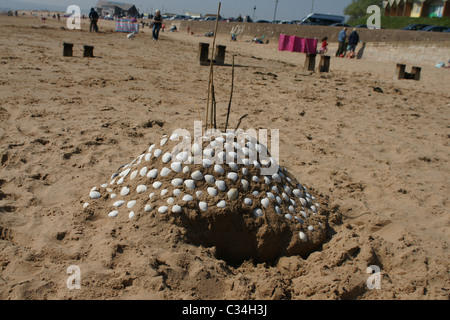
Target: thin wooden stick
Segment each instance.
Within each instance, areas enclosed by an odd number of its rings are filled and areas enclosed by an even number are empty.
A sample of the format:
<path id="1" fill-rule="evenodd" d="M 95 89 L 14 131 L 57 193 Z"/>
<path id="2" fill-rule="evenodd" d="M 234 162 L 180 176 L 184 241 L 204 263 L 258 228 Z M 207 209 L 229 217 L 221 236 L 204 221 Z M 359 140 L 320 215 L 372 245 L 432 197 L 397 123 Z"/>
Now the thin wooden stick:
<path id="1" fill-rule="evenodd" d="M 232 99 L 234 86 L 234 58 L 235 56 L 233 54 L 232 59 L 232 80 L 231 89 L 230 98 L 228 106 L 227 117 L 225 127 L 225 133 L 227 130 L 231 108 Z"/>
<path id="2" fill-rule="evenodd" d="M 205 131 L 205 133 L 208 127 L 208 114 L 210 106 L 209 105 L 209 101 L 211 92 L 211 88 L 213 84 L 213 62 L 215 50 L 215 44 L 218 26 L 219 19 L 221 6 L 221 2 L 219 2 L 218 10 L 215 27 L 214 34 L 213 44 L 212 49 L 212 55 L 210 61 L 210 73 L 208 85 L 208 90 L 207 107 L 206 114 Z"/>

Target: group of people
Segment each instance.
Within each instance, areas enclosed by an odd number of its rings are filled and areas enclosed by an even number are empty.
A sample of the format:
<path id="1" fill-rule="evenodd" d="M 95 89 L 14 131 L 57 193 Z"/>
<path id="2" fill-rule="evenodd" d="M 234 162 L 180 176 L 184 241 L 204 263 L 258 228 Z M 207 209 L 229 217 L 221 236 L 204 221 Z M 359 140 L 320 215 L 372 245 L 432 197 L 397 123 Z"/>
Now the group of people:
<path id="1" fill-rule="evenodd" d="M 347 37 L 347 27 L 344 28 L 344 29 L 340 31 L 338 39 L 339 43 L 339 45 L 338 49 L 336 53 L 336 57 L 341 57 L 354 58 L 356 55 L 355 51 L 357 46 L 360 41 L 359 35 L 356 28 L 354 28 L 351 34 Z"/>

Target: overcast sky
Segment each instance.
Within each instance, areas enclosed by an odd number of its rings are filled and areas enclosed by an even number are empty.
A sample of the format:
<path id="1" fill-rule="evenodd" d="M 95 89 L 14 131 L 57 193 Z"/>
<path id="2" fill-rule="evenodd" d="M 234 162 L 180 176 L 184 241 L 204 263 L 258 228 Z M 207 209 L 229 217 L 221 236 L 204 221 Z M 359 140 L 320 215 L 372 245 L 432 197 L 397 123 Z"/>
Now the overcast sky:
<path id="1" fill-rule="evenodd" d="M 314 12 L 320 13 L 343 14 L 343 10 L 352 0 L 279 0 L 277 5 L 276 20 L 288 20 L 299 19 L 310 13 L 314 2 Z M 139 11 L 143 13 L 158 9 L 168 12 L 180 14 L 187 10 L 204 14 L 211 13 L 217 13 L 219 0 L 123 0 L 118 2 L 134 3 Z M 222 6 L 221 15 L 225 17 L 235 17 L 239 15 L 253 17 L 253 9 L 256 5 L 255 15 L 255 19 L 272 20 L 275 12 L 276 0 L 221 0 Z M 83 11 L 87 11 L 90 7 L 94 7 L 98 0 L 20 0 L 18 1 L 34 4 L 47 4 L 67 7 L 70 5 L 77 5 L 81 7 Z M 11 0 L 0 0 L 0 7 L 6 7 L 6 5 L 11 3 Z"/>

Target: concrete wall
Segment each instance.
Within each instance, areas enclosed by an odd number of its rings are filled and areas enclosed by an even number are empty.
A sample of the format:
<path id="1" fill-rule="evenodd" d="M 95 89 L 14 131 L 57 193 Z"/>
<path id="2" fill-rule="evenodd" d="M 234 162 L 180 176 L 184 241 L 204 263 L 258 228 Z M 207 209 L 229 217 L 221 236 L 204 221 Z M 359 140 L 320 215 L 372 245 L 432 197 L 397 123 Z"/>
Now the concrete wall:
<path id="1" fill-rule="evenodd" d="M 301 37 L 322 39 L 326 35 L 330 42 L 337 42 L 339 31 L 343 28 L 339 27 L 315 26 L 281 25 L 277 24 L 239 23 L 233 23 L 219 22 L 218 27 L 218 34 L 231 34 L 233 29 L 241 32 L 241 39 L 246 40 L 251 39 L 255 36 L 260 37 L 265 36 L 265 39 L 277 42 L 280 34 L 295 35 Z M 450 41 L 450 33 L 423 32 L 385 29 L 377 30 L 361 29 L 357 29 L 361 40 L 367 42 L 441 42 Z M 193 21 L 166 21 L 166 26 L 176 25 L 179 31 L 184 32 L 189 28 L 193 33 L 202 35 L 215 29 L 215 22 Z"/>

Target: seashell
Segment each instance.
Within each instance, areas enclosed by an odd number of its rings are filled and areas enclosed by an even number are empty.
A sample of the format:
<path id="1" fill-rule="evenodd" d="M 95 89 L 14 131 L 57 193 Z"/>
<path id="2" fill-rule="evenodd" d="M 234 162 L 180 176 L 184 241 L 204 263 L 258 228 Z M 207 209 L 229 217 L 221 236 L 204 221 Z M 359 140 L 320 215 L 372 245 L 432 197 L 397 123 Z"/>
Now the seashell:
<path id="1" fill-rule="evenodd" d="M 140 171 L 139 173 L 143 178 L 147 173 L 148 169 L 145 165 Z"/>
<path id="2" fill-rule="evenodd" d="M 223 200 L 221 200 L 217 205 L 217 207 L 221 208 L 225 208 L 226 206 L 226 202 Z"/>
<path id="3" fill-rule="evenodd" d="M 305 233 L 301 231 L 300 233 L 299 231 L 299 236 L 302 241 L 307 241 L 307 237 Z"/>
<path id="4" fill-rule="evenodd" d="M 158 212 L 161 213 L 166 213 L 168 211 L 168 207 L 166 206 L 162 206 L 158 208 Z"/>
<path id="5" fill-rule="evenodd" d="M 272 186 L 272 188 L 271 188 L 273 192 L 278 193 L 279 193 L 279 190 L 277 186 Z"/>
<path id="6" fill-rule="evenodd" d="M 244 168 L 246 167 L 242 168 L 242 171 L 243 175 L 247 175 L 249 172 L 248 168 Z"/>
<path id="7" fill-rule="evenodd" d="M 126 201 L 120 200 L 118 201 L 116 201 L 113 205 L 113 206 L 118 207 L 122 206 L 125 202 Z"/>
<path id="8" fill-rule="evenodd" d="M 207 168 L 211 167 L 212 163 L 213 162 L 209 159 L 203 159 L 202 162 L 204 168 Z"/>
<path id="9" fill-rule="evenodd" d="M 112 211 L 107 215 L 110 217 L 116 217 L 118 215 L 119 211 Z"/>
<path id="10" fill-rule="evenodd" d="M 232 188 L 228 191 L 227 195 L 230 201 L 233 201 L 237 199 L 239 194 L 238 189 L 234 188 Z"/>
<path id="11" fill-rule="evenodd" d="M 202 180 L 203 178 L 203 174 L 199 171 L 198 170 L 194 172 L 191 175 L 191 176 L 193 179 L 199 181 L 197 180 Z"/>
<path id="12" fill-rule="evenodd" d="M 274 208 L 276 213 L 279 214 L 283 213 L 282 212 L 279 206 L 275 206 Z"/>
<path id="13" fill-rule="evenodd" d="M 185 172 L 185 174 L 190 172 L 190 168 L 187 166 L 185 166 L 182 171 L 184 174 Z"/>
<path id="14" fill-rule="evenodd" d="M 132 180 L 136 177 L 139 172 L 140 171 L 136 170 L 132 172 L 130 176 L 130 180 Z"/>
<path id="15" fill-rule="evenodd" d="M 87 208 L 89 205 L 88 201 L 87 203 L 86 201 L 83 206 L 83 208 Z"/>
<path id="16" fill-rule="evenodd" d="M 198 199 L 199 198 L 202 196 L 203 192 L 201 191 L 196 191 L 196 195 Z"/>
<path id="17" fill-rule="evenodd" d="M 124 178 L 128 175 L 131 170 L 130 168 L 127 169 L 121 172 L 120 176 L 124 177 Z"/>
<path id="18" fill-rule="evenodd" d="M 169 140 L 171 141 L 178 140 L 179 136 L 178 134 L 174 133 L 170 136 Z"/>
<path id="19" fill-rule="evenodd" d="M 151 153 L 147 153 L 144 158 L 145 161 L 150 161 L 151 157 Z"/>
<path id="20" fill-rule="evenodd" d="M 254 211 L 254 215 L 257 217 L 261 217 L 263 216 L 263 212 L 262 210 L 258 208 L 259 209 L 255 209 Z"/>
<path id="21" fill-rule="evenodd" d="M 307 201 L 303 198 L 299 198 L 302 205 L 303 206 L 305 207 L 307 205 Z"/>
<path id="22" fill-rule="evenodd" d="M 260 181 L 259 177 L 255 176 L 253 176 L 252 179 L 253 182 L 258 183 Z"/>
<path id="23" fill-rule="evenodd" d="M 153 169 L 149 171 L 147 175 L 148 178 L 152 178 L 153 179 L 157 177 L 158 173 L 158 169 Z"/>
<path id="24" fill-rule="evenodd" d="M 152 209 L 151 205 L 147 204 L 148 205 L 145 205 L 144 211 L 146 212 L 150 212 Z"/>
<path id="25" fill-rule="evenodd" d="M 249 186 L 249 184 L 247 180 L 243 179 L 241 180 L 241 184 L 244 190 L 247 190 Z"/>
<path id="26" fill-rule="evenodd" d="M 247 198 L 244 199 L 244 204 L 249 205 L 247 206 L 251 206 L 253 203 L 253 201 L 251 199 Z"/>
<path id="27" fill-rule="evenodd" d="M 173 194 L 174 196 L 178 196 L 182 193 L 180 189 L 175 189 L 174 191 L 173 189 Z"/>
<path id="28" fill-rule="evenodd" d="M 169 138 L 163 138 L 160 143 L 160 146 L 164 146 L 168 139 Z"/>
<path id="29" fill-rule="evenodd" d="M 268 208 L 270 202 L 268 198 L 265 198 L 261 200 L 261 205 L 262 203 L 263 207 Z"/>
<path id="30" fill-rule="evenodd" d="M 227 174 L 227 178 L 234 181 L 237 181 L 238 177 L 237 173 L 233 172 L 230 172 Z"/>
<path id="31" fill-rule="evenodd" d="M 182 171 L 182 166 L 181 162 L 172 162 L 171 164 L 171 168 L 174 172 L 178 173 Z"/>
<path id="32" fill-rule="evenodd" d="M 134 207 L 137 201 L 136 200 L 132 200 L 127 203 L 127 208 L 131 209 L 132 208 Z"/>
<path id="33" fill-rule="evenodd" d="M 242 159 L 242 164 L 246 165 L 244 166 L 249 166 L 250 164 L 250 160 L 248 159 Z"/>
<path id="34" fill-rule="evenodd" d="M 174 198 L 170 197 L 167 199 L 167 203 L 170 205 L 172 205 L 174 202 Z"/>
<path id="35" fill-rule="evenodd" d="M 272 175 L 272 179 L 278 183 L 282 182 L 281 181 L 281 178 L 279 174 L 277 173 L 276 173 Z"/>
<path id="36" fill-rule="evenodd" d="M 282 202 L 282 198 L 278 196 L 276 196 L 276 200 L 278 204 L 281 204 Z"/>
<path id="37" fill-rule="evenodd" d="M 181 162 L 183 162 L 187 160 L 189 155 L 188 152 L 181 152 L 176 155 L 176 159 Z"/>
<path id="38" fill-rule="evenodd" d="M 202 148 L 198 143 L 194 143 L 192 147 L 192 154 L 195 156 L 201 155 L 202 153 Z"/>
<path id="39" fill-rule="evenodd" d="M 270 199 L 276 200 L 275 199 L 275 198 L 274 194 L 270 192 L 266 192 L 267 197 Z"/>
<path id="40" fill-rule="evenodd" d="M 170 153 L 165 153 L 162 158 L 163 163 L 167 163 L 171 161 L 172 157 L 172 154 Z"/>
<path id="41" fill-rule="evenodd" d="M 119 185 L 123 184 L 124 180 L 124 177 L 122 177 L 117 181 L 117 185 Z"/>
<path id="42" fill-rule="evenodd" d="M 172 212 L 175 213 L 180 213 L 182 211 L 182 207 L 178 205 L 176 205 L 172 207 Z"/>
<path id="43" fill-rule="evenodd" d="M 293 218 L 293 216 L 289 213 L 287 214 L 285 214 L 285 218 L 289 220 L 292 220 Z"/>
<path id="44" fill-rule="evenodd" d="M 315 206 L 311 206 L 310 209 L 315 213 L 317 213 L 317 210 Z"/>
<path id="45" fill-rule="evenodd" d="M 162 185 L 162 183 L 158 181 L 157 181 L 152 184 L 152 185 L 154 189 L 159 189 Z"/>
<path id="46" fill-rule="evenodd" d="M 314 227 L 310 225 L 308 226 L 308 230 L 312 232 L 313 230 L 314 232 Z"/>
<path id="47" fill-rule="evenodd" d="M 308 216 L 306 212 L 302 211 L 300 211 L 300 212 L 304 218 L 304 219 L 308 219 Z"/>
<path id="48" fill-rule="evenodd" d="M 122 195 L 120 196 L 125 196 L 129 194 L 130 193 L 130 189 L 126 187 L 123 187 L 120 194 Z"/>
<path id="49" fill-rule="evenodd" d="M 269 179 L 266 175 L 264 178 L 264 180 L 265 184 L 269 185 L 271 182 L 270 177 Z"/>
<path id="50" fill-rule="evenodd" d="M 284 189 L 286 193 L 286 194 L 290 196 L 291 194 L 291 188 L 290 187 L 286 185 L 285 187 L 284 185 Z"/>
<path id="51" fill-rule="evenodd" d="M 223 166 L 217 165 L 214 166 L 214 171 L 219 174 L 221 174 L 221 175 L 225 173 L 224 169 L 221 167 Z"/>
<path id="52" fill-rule="evenodd" d="M 228 164 L 231 169 L 235 171 L 236 171 L 240 168 L 239 167 L 235 162 L 231 162 Z"/>
<path id="53" fill-rule="evenodd" d="M 113 192 L 110 196 L 111 200 L 112 199 L 116 198 L 117 195 L 114 193 Z"/>
<path id="54" fill-rule="evenodd" d="M 157 145 L 153 144 L 149 147 L 148 151 L 149 153 L 152 152 L 152 151 L 155 147 Z"/>
<path id="55" fill-rule="evenodd" d="M 138 194 L 145 192 L 147 189 L 148 188 L 144 185 L 141 185 L 137 186 L 136 190 Z"/>
<path id="56" fill-rule="evenodd" d="M 199 206 L 200 210 L 205 211 L 207 211 L 208 207 L 207 203 L 205 202 L 199 202 Z"/>
<path id="57" fill-rule="evenodd" d="M 215 184 L 220 191 L 225 191 L 227 186 L 226 187 L 226 183 L 224 181 L 220 180 L 219 180 L 215 182 Z"/>
<path id="58" fill-rule="evenodd" d="M 303 196 L 302 192 L 298 189 L 295 189 L 292 191 L 295 196 L 300 198 L 301 197 Z"/>
<path id="59" fill-rule="evenodd" d="M 206 182 L 210 183 L 214 183 L 215 181 L 215 180 L 214 176 L 210 175 L 205 175 L 205 177 L 204 177 Z"/>
<path id="60" fill-rule="evenodd" d="M 163 177 L 167 176 L 171 171 L 171 170 L 165 167 L 162 169 L 161 170 L 160 175 Z"/>
<path id="61" fill-rule="evenodd" d="M 190 180 L 185 180 L 184 183 L 186 186 L 188 188 L 192 190 L 194 190 L 196 186 L 195 187 L 195 183 L 194 180 L 192 180 L 188 179 Z"/>
<path id="62" fill-rule="evenodd" d="M 161 196 L 165 196 L 168 192 L 168 190 L 167 189 L 163 189 L 161 192 Z"/>
<path id="63" fill-rule="evenodd" d="M 207 190 L 208 194 L 212 196 L 217 196 L 218 192 L 216 188 L 210 187 L 208 187 Z"/>
<path id="64" fill-rule="evenodd" d="M 185 195 L 182 199 L 183 201 L 188 202 L 194 199 L 193 198 L 191 195 Z"/>
<path id="65" fill-rule="evenodd" d="M 172 180 L 171 183 L 174 187 L 179 186 L 183 184 L 183 180 L 179 178 L 176 178 Z"/>
<path id="66" fill-rule="evenodd" d="M 155 192 L 154 194 L 153 192 L 149 194 L 149 198 L 151 199 L 155 196 Z"/>
<path id="67" fill-rule="evenodd" d="M 302 219 L 296 216 L 294 218 L 301 224 L 303 224 L 304 223 Z"/>
<path id="68" fill-rule="evenodd" d="M 128 216 L 130 220 L 131 219 L 134 217 L 135 217 L 135 213 L 132 211 L 131 211 Z"/>
<path id="69" fill-rule="evenodd" d="M 99 199 L 101 196 L 100 192 L 96 191 L 91 191 L 89 194 L 90 198 L 93 199 Z"/>
<path id="70" fill-rule="evenodd" d="M 256 197 L 258 197 L 260 195 L 259 191 L 256 191 L 256 190 L 251 193 Z"/>
<path id="71" fill-rule="evenodd" d="M 207 158 L 211 158 L 213 157 L 215 152 L 214 149 L 210 149 L 208 148 L 203 151 L 204 156 L 209 157 Z"/>
<path id="72" fill-rule="evenodd" d="M 157 158 L 158 157 L 162 154 L 162 150 L 158 149 L 156 149 L 153 154 L 155 158 L 156 157 Z"/>
<path id="73" fill-rule="evenodd" d="M 294 207 L 293 206 L 289 206 L 288 209 L 290 212 L 295 213 L 296 212 Z"/>

